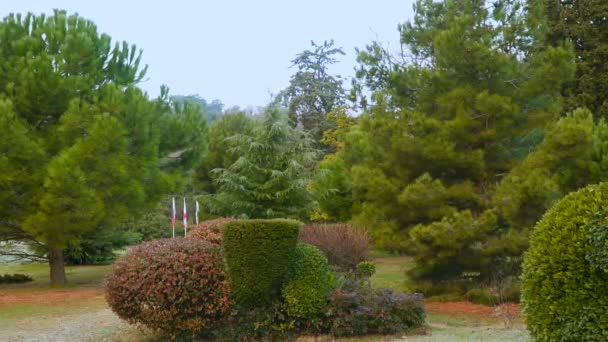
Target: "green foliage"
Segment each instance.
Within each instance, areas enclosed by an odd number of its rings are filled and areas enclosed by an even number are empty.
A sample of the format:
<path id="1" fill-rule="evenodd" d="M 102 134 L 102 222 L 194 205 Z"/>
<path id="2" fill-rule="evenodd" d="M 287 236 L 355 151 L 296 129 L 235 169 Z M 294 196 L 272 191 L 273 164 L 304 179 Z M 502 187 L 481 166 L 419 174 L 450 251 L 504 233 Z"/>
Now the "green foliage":
<path id="1" fill-rule="evenodd" d="M 224 108 L 225 106 L 219 99 L 215 99 L 210 102 L 203 98 L 198 95 L 175 95 L 171 97 L 171 102 L 175 103 L 184 104 L 194 105 L 199 107 L 204 115 L 207 121 L 212 123 L 221 118 L 224 112 Z"/>
<path id="2" fill-rule="evenodd" d="M 608 57 L 608 43 L 603 39 L 608 33 L 608 27 L 604 21 L 608 14 L 608 3 L 601 1 L 562 1 L 544 0 L 533 3 L 546 14 L 547 30 L 547 40 L 550 45 L 561 45 L 565 41 L 570 42 L 574 49 L 576 57 L 576 75 L 573 81 L 567 84 L 564 90 L 568 109 L 573 110 L 580 107 L 585 107 L 591 110 L 597 118 L 607 118 L 608 112 L 608 69 L 605 62 Z"/>
<path id="3" fill-rule="evenodd" d="M 358 276 L 362 277 L 371 278 L 376 272 L 376 267 L 374 263 L 369 261 L 363 261 L 359 263 L 358 262 L 355 272 L 356 272 Z"/>
<path id="4" fill-rule="evenodd" d="M 64 252 L 64 260 L 67 265 L 94 265 L 111 263 L 116 257 L 115 250 L 130 245 L 135 245 L 141 241 L 141 235 L 134 231 L 126 231 L 117 229 L 115 230 L 105 230 L 95 231 L 85 235 L 81 241 L 76 245 L 69 245 Z"/>
<path id="5" fill-rule="evenodd" d="M 493 196 L 494 203 L 513 227 L 520 229 L 531 228 L 552 205 L 565 194 L 584 186 L 604 179 L 607 173 L 608 150 L 606 146 L 605 138 L 608 134 L 608 127 L 604 121 L 594 122 L 592 114 L 586 110 L 575 110 L 548 127 L 543 140 L 539 146 L 531 153 L 502 180 Z"/>
<path id="6" fill-rule="evenodd" d="M 230 286 L 219 247 L 197 240 L 177 238 L 152 241 L 130 248 L 127 254 L 116 262 L 106 280 L 106 300 L 113 311 L 121 318 L 132 324 L 139 323 L 168 335 L 173 339 L 180 337 L 186 337 L 201 333 L 215 326 L 229 315 L 231 311 Z"/>
<path id="7" fill-rule="evenodd" d="M 253 132 L 253 129 L 256 123 L 252 117 L 243 112 L 231 112 L 223 115 L 216 121 L 210 125 L 208 135 L 208 152 L 204 155 L 203 160 L 195 170 L 194 181 L 194 185 L 197 190 L 209 193 L 213 193 L 217 192 L 217 185 L 213 183 L 213 176 L 211 171 L 217 168 L 227 169 L 236 162 L 240 155 L 236 153 L 237 151 L 227 148 L 228 143 L 227 139 L 238 134 L 250 136 Z"/>
<path id="8" fill-rule="evenodd" d="M 523 269 L 523 289 L 522 298 L 527 326 L 533 337 L 540 341 L 570 340 L 601 341 L 608 339 L 608 329 L 605 323 L 608 319 L 608 298 L 605 290 L 608 279 L 608 272 L 595 262 L 603 259 L 596 253 L 605 249 L 606 241 L 602 241 L 608 200 L 608 184 L 603 183 L 596 185 L 591 185 L 569 194 L 555 204 L 535 227 L 530 242 L 530 247 L 524 258 Z"/>
<path id="9" fill-rule="evenodd" d="M 231 278 L 234 295 L 238 303 L 246 308 L 264 307 L 269 305 L 278 298 L 289 266 L 289 260 L 296 246 L 300 223 L 296 221 L 277 219 L 273 220 L 241 220 L 225 224 L 222 229 L 223 239 L 222 243 L 225 251 L 226 261 Z"/>
<path id="10" fill-rule="evenodd" d="M 339 175 L 331 175 L 325 184 L 339 189 L 319 200 L 330 213 L 352 213 L 352 223 L 368 228 L 374 247 L 413 255 L 418 265 L 409 272 L 415 281 L 445 282 L 480 281 L 516 274 L 522 253 L 527 246 L 527 235 L 533 218 L 560 195 L 562 188 L 554 186 L 550 180 L 552 171 L 567 188 L 574 185 L 574 175 L 581 173 L 579 186 L 591 180 L 573 158 L 566 172 L 527 169 L 521 176 L 531 175 L 528 185 L 514 177 L 500 189 L 507 192 L 536 187 L 530 194 L 535 203 L 527 203 L 525 196 L 509 205 L 520 206 L 524 217 L 520 225 L 510 218 L 520 214 L 494 196 L 495 186 L 532 152 L 543 138 L 556 138 L 560 129 L 546 130 L 561 115 L 562 87 L 574 74 L 574 54 L 568 46 L 546 46 L 540 13 L 527 6 L 525 1 L 444 1 L 420 0 L 415 3 L 414 19 L 399 26 L 403 53 L 395 56 L 376 42 L 358 52 L 359 65 L 352 94 L 365 112 L 336 140 L 342 144 L 332 159 L 324 159 Z M 332 208 L 331 203 L 351 204 L 350 210 Z M 592 170 L 600 171 L 601 167 L 589 165 Z M 576 145 L 583 152 L 586 146 Z"/>
<path id="11" fill-rule="evenodd" d="M 303 132 L 288 125 L 285 115 L 277 108 L 272 106 L 265 110 L 261 123 L 255 126 L 251 135 L 239 134 L 230 137 L 227 141 L 233 148 L 233 153 L 239 158 L 227 168 L 220 168 L 213 170 L 214 180 L 218 185 L 218 193 L 210 197 L 211 211 L 222 216 L 256 218 L 302 218 L 307 216 L 313 204 L 312 197 L 307 188 L 311 176 L 310 171 L 317 153 L 311 147 L 310 138 Z"/>
<path id="12" fill-rule="evenodd" d="M 447 280 L 451 278 L 460 278 L 463 272 L 481 272 L 481 278 L 488 278 L 490 273 L 487 259 L 479 258 L 479 244 L 492 232 L 497 229 L 497 217 L 492 211 L 486 211 L 477 218 L 469 211 L 462 211 L 427 225 L 418 225 L 412 228 L 410 235 L 415 246 L 413 254 L 416 262 L 414 268 L 407 272 L 414 278 L 421 280 Z"/>
<path id="13" fill-rule="evenodd" d="M 366 287 L 362 287 L 354 289 L 346 290 L 338 289 L 331 294 L 328 311 L 328 318 L 331 334 L 335 336 L 352 336 L 374 334 L 394 334 L 422 327 L 425 321 L 424 299 L 420 294 L 409 295 L 397 292 L 390 289 L 373 289 Z"/>
<path id="14" fill-rule="evenodd" d="M 154 203 L 174 185 L 167 173 L 195 166 L 204 147 L 204 121 L 193 109 L 170 107 L 166 88 L 162 89 L 160 98 L 153 102 L 136 85 L 144 77 L 147 67 L 140 67 L 141 51 L 125 42 L 113 44 L 109 36 L 98 33 L 95 24 L 76 15 L 68 15 L 63 11 L 56 11 L 51 15 L 9 15 L 0 22 L 0 117 L 1 183 L 0 207 L 11 212 L 0 216 L 0 233 L 5 240 L 34 240 L 50 254 L 58 256 L 68 247 L 80 246 L 98 232 L 114 230 L 122 220 Z M 53 283 L 63 283 L 62 272 L 51 272 Z M 58 258 L 51 258 L 52 270 L 63 270 Z"/>
<path id="15" fill-rule="evenodd" d="M 33 281 L 33 279 L 31 276 L 24 274 L 3 274 L 5 275 L 0 275 L 0 284 L 19 284 Z"/>
<path id="16" fill-rule="evenodd" d="M 332 40 L 319 45 L 311 41 L 312 50 L 306 50 L 296 56 L 291 65 L 299 69 L 291 78 L 289 86 L 281 92 L 278 98 L 288 109 L 289 118 L 294 126 L 298 126 L 310 133 L 316 143 L 320 146 L 325 131 L 334 127 L 332 121 L 327 120 L 327 115 L 345 104 L 345 93 L 340 76 L 329 75 L 328 67 L 339 61 L 333 56 L 345 54 L 341 48 L 335 48 Z"/>
<path id="17" fill-rule="evenodd" d="M 330 288 L 330 277 L 329 264 L 326 256 L 318 249 L 311 245 L 299 243 L 296 247 L 291 257 L 285 283 L 282 289 L 282 295 L 284 302 L 286 313 L 291 317 L 302 320 L 312 320 L 320 318 L 327 302 L 327 298 Z"/>

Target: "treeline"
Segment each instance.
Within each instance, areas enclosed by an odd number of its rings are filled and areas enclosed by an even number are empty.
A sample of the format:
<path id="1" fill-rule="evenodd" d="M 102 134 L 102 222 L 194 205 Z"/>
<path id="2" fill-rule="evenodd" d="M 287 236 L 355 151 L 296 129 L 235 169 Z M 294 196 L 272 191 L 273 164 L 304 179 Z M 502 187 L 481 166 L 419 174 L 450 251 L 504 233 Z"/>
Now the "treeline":
<path id="1" fill-rule="evenodd" d="M 607 47 L 599 38 L 607 32 L 608 5 L 578 1 L 563 3 L 552 1 L 421 1 L 416 2 L 414 20 L 399 26 L 403 54 L 395 57 L 378 43 L 373 43 L 358 53 L 359 66 L 352 95 L 364 113 L 355 119 L 342 122 L 333 138 L 337 151 L 324 157 L 318 166 L 332 172 L 316 180 L 315 188 L 338 189 L 318 199 L 321 215 L 331 220 L 349 219 L 370 230 L 376 247 L 412 255 L 417 263 L 408 273 L 426 293 L 445 292 L 462 294 L 472 287 L 517 279 L 531 229 L 549 207 L 564 195 L 585 185 L 603 180 L 607 174 L 606 125 L 602 108 L 606 105 L 605 67 L 602 62 Z"/>
<path id="2" fill-rule="evenodd" d="M 136 86 L 145 74 L 137 48 L 125 44 L 112 45 L 109 37 L 99 33 L 92 22 L 58 11 L 51 17 L 9 16 L 0 23 L 0 132 L 3 138 L 0 142 L 0 232 L 3 241 L 26 241 L 36 256 L 47 256 L 56 263 L 65 256 L 70 262 L 98 262 L 110 258 L 117 247 L 148 239 L 169 236 L 170 197 L 187 197 L 189 205 L 197 198 L 203 207 L 200 219 L 218 216 L 261 218 L 295 218 L 305 221 L 350 222 L 368 230 L 376 248 L 412 256 L 417 264 L 409 273 L 423 291 L 463 293 L 474 286 L 517 278 L 532 227 L 552 204 L 569 192 L 605 179 L 608 129 L 605 121 L 607 72 L 605 65 L 608 5 L 578 1 L 566 4 L 554 1 L 486 0 L 417 0 L 413 19 L 399 26 L 401 53 L 395 54 L 376 41 L 357 51 L 356 75 L 350 86 L 328 70 L 345 52 L 331 41 L 315 43 L 292 60 L 295 70 L 289 84 L 267 107 L 255 113 L 226 108 L 218 101 L 208 102 L 197 96 L 170 96 L 166 88 L 157 99 L 151 99 Z"/>

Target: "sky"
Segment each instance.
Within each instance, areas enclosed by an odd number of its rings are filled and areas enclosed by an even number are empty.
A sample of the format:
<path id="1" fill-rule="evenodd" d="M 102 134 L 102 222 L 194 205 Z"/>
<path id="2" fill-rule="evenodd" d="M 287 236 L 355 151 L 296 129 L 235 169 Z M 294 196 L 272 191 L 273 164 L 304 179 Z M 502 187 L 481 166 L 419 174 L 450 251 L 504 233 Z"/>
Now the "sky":
<path id="1" fill-rule="evenodd" d="M 147 76 L 140 86 L 152 96 L 157 96 L 161 85 L 168 85 L 172 95 L 198 94 L 208 100 L 218 99 L 228 106 L 254 107 L 266 105 L 272 96 L 288 86 L 290 76 L 296 71 L 289 66 L 295 55 L 310 47 L 310 40 L 318 42 L 333 39 L 338 47 L 342 47 L 346 54 L 339 63 L 331 68 L 332 72 L 348 78 L 353 76 L 356 63 L 355 47 L 362 48 L 376 39 L 393 51 L 399 50 L 397 25 L 413 18 L 413 0 L 310 0 L 306 1 L 274 0 L 228 0 L 216 1 L 174 0 L 170 1 L 114 0 L 97 1 L 69 0 L 0 0 L 0 14 L 4 17 L 10 13 L 51 13 L 55 8 L 78 14 L 95 22 L 99 31 L 109 34 L 114 40 L 125 41 L 143 49 L 143 62 L 149 65 Z"/>

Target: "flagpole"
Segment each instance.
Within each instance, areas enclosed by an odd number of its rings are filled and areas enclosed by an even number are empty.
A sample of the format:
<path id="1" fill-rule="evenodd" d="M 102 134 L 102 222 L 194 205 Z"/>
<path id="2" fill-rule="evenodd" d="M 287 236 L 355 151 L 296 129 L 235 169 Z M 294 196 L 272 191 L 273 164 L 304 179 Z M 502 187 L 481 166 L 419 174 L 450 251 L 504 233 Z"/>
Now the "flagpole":
<path id="1" fill-rule="evenodd" d="M 196 201 L 195 219 L 196 225 L 200 224 L 199 223 L 199 217 L 198 219 L 199 213 L 199 203 L 200 202 Z"/>
<path id="2" fill-rule="evenodd" d="M 183 203 L 183 218 L 184 232 L 184 236 L 186 236 L 187 232 L 187 214 L 186 203 L 186 199 L 184 196 Z"/>
<path id="3" fill-rule="evenodd" d="M 172 237 L 175 238 L 175 230 L 176 212 L 175 197 L 173 197 L 172 200 Z"/>

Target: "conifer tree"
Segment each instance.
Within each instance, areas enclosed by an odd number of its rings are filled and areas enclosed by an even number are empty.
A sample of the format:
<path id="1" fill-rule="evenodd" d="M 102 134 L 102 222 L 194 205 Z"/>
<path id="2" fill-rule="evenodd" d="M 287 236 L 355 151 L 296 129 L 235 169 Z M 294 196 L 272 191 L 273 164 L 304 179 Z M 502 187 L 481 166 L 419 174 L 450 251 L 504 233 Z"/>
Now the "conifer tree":
<path id="1" fill-rule="evenodd" d="M 286 116 L 278 107 L 271 106 L 265 109 L 261 122 L 254 127 L 250 135 L 240 133 L 228 138 L 227 142 L 232 148 L 231 152 L 238 158 L 229 167 L 212 170 L 218 189 L 217 194 L 211 196 L 211 210 L 217 214 L 236 217 L 261 218 L 305 218 L 310 211 L 313 203 L 312 198 L 307 188 L 311 176 L 310 172 L 318 152 L 311 147 L 311 140 L 306 133 L 289 125 Z"/>
<path id="2" fill-rule="evenodd" d="M 199 132 L 191 132 L 176 142 L 161 145 L 161 136 L 167 139 L 161 123 L 172 122 L 174 113 L 167 112 L 165 100 L 151 101 L 136 85 L 145 75 L 146 67 L 141 67 L 141 51 L 125 42 L 113 44 L 109 35 L 99 33 L 94 23 L 76 15 L 68 15 L 63 11 L 55 11 L 51 16 L 10 14 L 0 22 L 0 152 L 0 233 L 2 238 L 33 242 L 45 251 L 49 260 L 51 285 L 65 284 L 64 252 L 68 246 L 76 246 L 94 231 L 110 231 L 124 218 L 155 202 L 172 184 L 161 168 L 161 161 L 178 151 L 179 164 L 189 165 L 190 156 L 198 155 L 201 146 Z M 182 115 L 192 119 L 193 115 Z"/>

